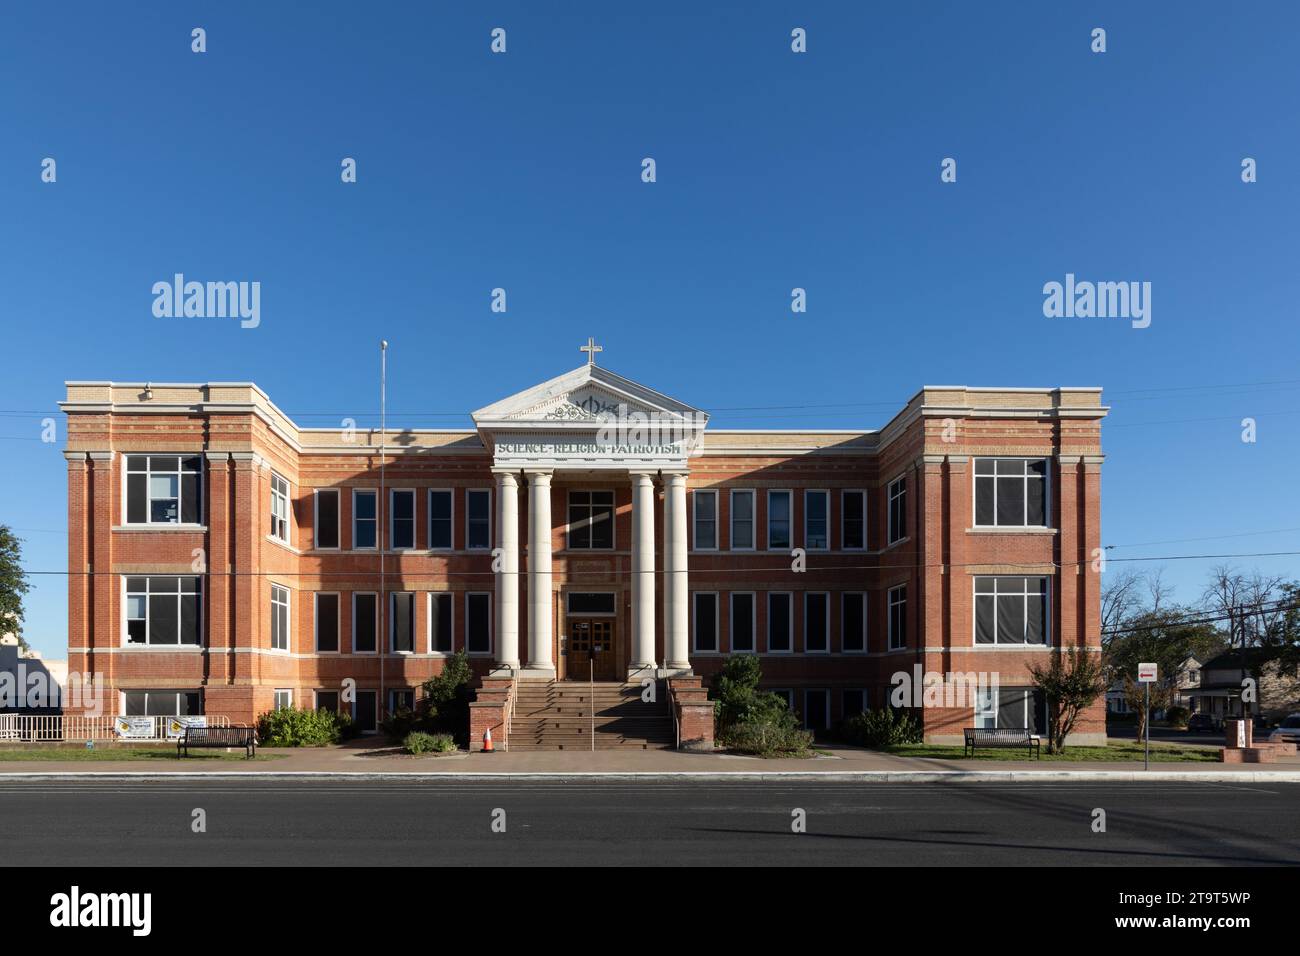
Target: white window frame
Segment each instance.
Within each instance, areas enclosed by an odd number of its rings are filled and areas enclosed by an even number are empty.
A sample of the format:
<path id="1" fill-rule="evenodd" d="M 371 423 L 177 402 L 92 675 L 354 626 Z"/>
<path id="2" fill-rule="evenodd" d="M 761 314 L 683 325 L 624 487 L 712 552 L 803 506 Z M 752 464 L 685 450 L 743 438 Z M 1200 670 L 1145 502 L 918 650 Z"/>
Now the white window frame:
<path id="1" fill-rule="evenodd" d="M 616 490 L 608 488 L 574 488 L 568 490 L 565 499 L 565 529 L 564 548 L 581 554 L 596 553 L 607 553 L 617 549 L 617 529 L 618 499 Z M 611 543 L 609 547 L 574 547 L 572 543 L 573 527 L 572 518 L 573 497 L 574 493 L 592 494 L 596 492 L 610 494 L 611 500 L 610 523 L 611 521 L 610 537 Z M 588 505 L 590 510 L 595 505 Z"/>
<path id="2" fill-rule="evenodd" d="M 164 716 L 162 715 L 148 715 L 148 696 L 169 694 L 175 696 L 168 716 L 180 716 L 179 697 L 183 695 L 196 694 L 198 698 L 198 713 L 191 713 L 184 716 L 203 716 L 206 712 L 203 688 L 185 689 L 155 688 L 131 688 L 119 690 L 118 695 L 118 713 L 125 715 L 127 711 L 126 699 L 129 694 L 145 694 L 145 706 L 146 716 Z"/>
<path id="3" fill-rule="evenodd" d="M 203 575 L 189 574 L 122 574 L 120 589 L 121 609 L 120 646 L 134 648 L 203 648 L 206 644 L 203 591 L 204 581 Z M 177 642 L 154 642 L 150 640 L 150 610 L 152 591 L 149 582 L 156 578 L 192 578 L 196 579 L 195 592 L 181 590 L 181 584 L 176 592 L 157 592 L 161 594 L 175 595 L 177 603 Z M 193 644 L 180 642 L 181 598 L 192 593 L 196 599 L 196 627 L 199 642 Z M 135 619 L 129 617 L 131 594 L 144 594 L 145 622 L 145 641 L 141 643 L 132 643 L 129 638 L 129 621 Z M 146 583 L 146 592 L 134 592 L 129 590 L 128 579 L 137 577 L 144 578 Z"/>
<path id="4" fill-rule="evenodd" d="M 342 548 L 342 496 L 339 488 L 315 488 L 313 492 L 313 511 L 312 544 L 314 550 L 338 551 Z M 320 496 L 324 494 L 334 494 L 336 501 L 336 544 L 332 546 L 321 546 L 320 541 L 320 511 L 319 506 Z"/>
<path id="5" fill-rule="evenodd" d="M 830 593 L 825 591 L 804 591 L 803 595 L 804 599 L 804 619 L 803 623 L 804 653 L 811 655 L 825 655 L 831 653 L 831 614 Z M 824 630 L 823 635 L 824 647 L 820 649 L 810 649 L 808 640 L 809 634 L 809 597 L 819 597 L 822 601 L 824 609 Z"/>
<path id="6" fill-rule="evenodd" d="M 1052 527 L 1051 469 L 1052 459 L 1046 456 L 977 456 L 971 460 L 971 507 L 972 527 L 983 529 L 1040 529 Z M 1025 474 L 1021 476 L 1003 476 L 1007 478 L 1021 478 L 1022 490 L 1022 516 L 1026 523 L 1016 524 L 998 524 L 997 492 L 999 479 L 996 463 L 1001 461 L 1014 461 L 1022 463 Z M 1041 462 L 1045 465 L 1042 479 L 1044 520 L 1042 524 L 1031 524 L 1027 522 L 1028 500 L 1028 466 L 1029 462 Z M 994 493 L 993 502 L 993 524 L 983 524 L 978 521 L 978 484 L 981 477 L 993 480 Z M 983 461 L 994 461 L 994 476 L 977 475 L 978 463 Z"/>
<path id="7" fill-rule="evenodd" d="M 841 613 L 840 617 L 841 629 L 841 652 L 845 654 L 856 655 L 866 654 L 868 650 L 869 616 L 869 596 L 867 591 L 846 591 L 841 593 Z M 848 616 L 844 611 L 850 597 L 860 598 L 862 606 L 862 625 L 861 648 L 850 648 L 845 641 Z"/>
<path id="8" fill-rule="evenodd" d="M 691 538 L 694 551 L 705 552 L 717 552 L 720 548 L 720 522 L 719 497 L 717 489 L 696 489 L 691 492 Z M 699 534 L 699 511 L 698 506 L 701 496 L 710 497 L 713 502 L 713 524 L 714 528 L 713 545 L 709 547 L 701 546 Z"/>
<path id="9" fill-rule="evenodd" d="M 467 591 L 465 595 L 465 604 L 463 644 L 468 657 L 486 658 L 491 657 L 495 652 L 495 613 L 493 593 L 489 591 Z M 469 629 L 471 620 L 469 610 L 469 602 L 472 597 L 483 597 L 487 599 L 488 647 L 485 651 L 470 651 Z"/>
<path id="10" fill-rule="evenodd" d="M 729 550 L 741 552 L 752 552 L 757 550 L 757 495 L 754 488 L 730 489 L 728 531 L 728 542 Z M 735 504 L 737 497 L 747 495 L 750 500 L 750 545 L 746 547 L 737 546 L 735 532 L 737 521 Z"/>
<path id="11" fill-rule="evenodd" d="M 293 692 L 292 688 L 275 688 L 273 691 L 273 710 L 288 709 L 293 709 Z M 281 703 L 281 696 L 285 697 L 285 703 Z"/>
<path id="12" fill-rule="evenodd" d="M 788 553 L 794 546 L 793 490 L 789 489 L 768 489 L 765 528 L 765 550 Z M 772 542 L 772 499 L 774 495 L 786 495 L 789 502 L 787 524 L 787 545 L 780 547 L 773 547 Z"/>
<path id="13" fill-rule="evenodd" d="M 731 591 L 728 596 L 729 606 L 729 652 L 733 654 L 754 654 L 758 653 L 757 640 L 757 608 L 756 591 Z M 734 600 L 738 597 L 748 597 L 751 606 L 750 619 L 750 647 L 746 649 L 737 649 L 736 642 L 736 619 L 734 611 Z"/>
<path id="14" fill-rule="evenodd" d="M 866 489 L 842 489 L 841 496 L 841 509 L 840 548 L 844 551 L 858 552 L 867 550 L 868 534 L 868 495 Z M 847 541 L 847 510 L 844 502 L 852 495 L 861 497 L 862 507 L 862 544 L 858 546 L 848 546 Z"/>
<path id="15" fill-rule="evenodd" d="M 351 594 L 352 624 L 349 637 L 351 653 L 365 656 L 378 654 L 382 638 L 379 631 L 381 621 L 379 595 L 378 591 L 353 591 Z M 371 650 L 359 650 L 356 643 L 357 629 L 357 600 L 358 596 L 370 596 L 374 598 L 374 614 L 375 648 Z"/>
<path id="16" fill-rule="evenodd" d="M 378 551 L 381 544 L 378 489 L 372 488 L 354 488 L 352 491 L 351 550 L 368 551 Z M 357 531 L 358 525 L 361 520 L 373 522 L 375 531 L 375 544 L 370 546 L 358 546 L 357 541 Z M 358 517 L 357 500 L 363 496 L 371 496 L 375 503 L 375 514 L 373 518 L 362 519 Z"/>
<path id="17" fill-rule="evenodd" d="M 794 592 L 773 590 L 766 592 L 767 596 L 765 646 L 767 655 L 788 656 L 794 654 Z M 772 650 L 772 597 L 784 595 L 787 600 L 787 645 L 786 649 Z"/>
<path id="18" fill-rule="evenodd" d="M 691 591 L 691 636 L 692 650 L 693 654 L 713 656 L 721 654 L 720 613 L 720 607 L 719 592 L 706 590 Z M 714 607 L 713 616 L 713 625 L 715 646 L 712 650 L 700 648 L 698 644 L 698 631 L 699 611 L 698 604 L 700 596 L 709 596 L 713 598 Z"/>
<path id="19" fill-rule="evenodd" d="M 292 591 L 288 586 L 274 582 L 270 582 L 271 592 L 271 626 L 270 630 L 271 644 L 271 650 L 283 653 L 289 653 L 292 649 Z M 285 607 L 285 620 L 284 647 L 277 647 L 275 643 L 275 634 L 276 608 L 279 603 Z M 277 591 L 283 592 L 285 596 L 283 601 L 277 601 Z"/>
<path id="20" fill-rule="evenodd" d="M 449 657 L 455 654 L 456 612 L 456 593 L 452 591 L 428 591 L 426 595 L 426 641 L 427 653 L 436 657 Z M 447 651 L 441 651 L 434 647 L 432 639 L 433 612 L 436 598 L 445 598 L 450 602 L 450 615 L 449 634 L 451 641 L 451 649 Z"/>
<path id="21" fill-rule="evenodd" d="M 436 552 L 448 552 L 455 550 L 455 527 L 456 519 L 455 496 L 455 488 L 430 488 L 427 495 L 428 517 L 426 530 L 428 550 Z M 434 515 L 432 504 L 435 495 L 446 495 L 449 503 L 448 522 L 449 540 L 447 545 L 434 545 L 433 523 Z"/>
<path id="22" fill-rule="evenodd" d="M 907 539 L 909 534 L 907 526 L 907 499 L 908 493 L 907 482 L 908 474 L 904 472 L 889 482 L 886 488 L 886 504 L 887 546 L 891 546 Z M 893 503 L 898 496 L 903 498 L 902 512 L 903 534 L 896 536 L 893 515 Z M 903 488 L 901 494 L 896 494 L 894 488 L 901 483 Z"/>
<path id="23" fill-rule="evenodd" d="M 903 650 L 907 648 L 907 634 L 903 633 L 903 643 L 896 643 L 893 610 L 895 606 L 902 606 L 901 616 L 904 632 L 906 632 L 907 610 L 907 583 L 902 583 L 889 588 L 887 593 L 886 614 L 888 637 L 888 650 L 893 651 Z M 898 591 L 902 591 L 902 599 L 896 601 L 894 595 Z"/>
<path id="24" fill-rule="evenodd" d="M 389 592 L 389 648 L 388 653 L 406 656 L 418 653 L 417 591 L 394 590 Z M 395 611 L 396 601 L 399 595 L 409 595 L 411 599 L 411 611 L 410 615 L 411 631 L 411 645 L 409 650 L 398 650 L 395 645 L 397 615 Z"/>
<path id="25" fill-rule="evenodd" d="M 805 550 L 809 552 L 829 552 L 832 548 L 832 534 L 831 495 L 829 489 L 804 489 L 805 498 L 804 509 L 803 535 Z M 814 495 L 822 496 L 825 502 L 825 530 L 824 534 L 826 543 L 824 547 L 812 547 L 809 543 L 809 531 L 810 515 L 809 500 Z"/>
<path id="26" fill-rule="evenodd" d="M 492 551 L 494 536 L 493 494 L 491 488 L 465 488 L 465 545 L 467 551 Z M 471 546 L 470 533 L 471 511 L 469 503 L 471 495 L 482 494 L 487 497 L 487 544 L 483 546 Z"/>
<path id="27" fill-rule="evenodd" d="M 1004 575 L 976 575 L 972 577 L 972 599 L 971 646 L 985 648 L 999 647 L 1014 648 L 1052 648 L 1052 623 L 1051 608 L 1053 596 L 1052 589 L 1052 577 L 1048 575 L 1026 575 L 1008 574 Z M 999 580 L 1011 578 L 1045 582 L 1045 592 L 1042 596 L 1043 604 L 1043 642 L 1036 644 L 1021 640 L 1004 642 L 999 640 L 998 609 L 1000 597 L 1022 597 L 1022 608 L 1027 609 L 1027 599 L 1031 594 L 1037 598 L 1037 592 L 1030 592 L 1027 583 L 1022 591 L 1001 591 L 997 584 Z M 988 643 L 977 643 L 979 598 L 992 596 L 994 602 L 993 641 Z M 993 593 L 979 591 L 979 581 L 994 581 Z M 1028 626 L 1028 614 L 1024 613 L 1025 623 Z"/>
<path id="28" fill-rule="evenodd" d="M 389 533 L 388 550 L 394 552 L 401 552 L 417 550 L 418 542 L 418 497 L 416 489 L 407 487 L 389 489 L 388 529 Z M 398 494 L 409 495 L 411 503 L 411 515 L 410 520 L 411 536 L 411 542 L 409 546 L 397 547 L 395 543 L 396 512 L 395 503 Z"/>
<path id="29" fill-rule="evenodd" d="M 341 598 L 340 592 L 334 591 L 318 591 L 313 593 L 313 624 L 314 650 L 316 654 L 337 655 L 341 650 L 341 642 L 342 636 L 341 625 L 342 621 Z M 319 629 L 320 617 L 319 600 L 322 595 L 335 597 L 335 606 L 336 647 L 333 651 L 322 650 L 319 643 Z"/>
<path id="30" fill-rule="evenodd" d="M 121 452 L 121 522 L 123 526 L 163 528 L 192 528 L 203 527 L 206 515 L 205 503 L 206 459 L 202 452 L 158 452 L 142 453 L 134 452 Z M 175 457 L 177 461 L 177 472 L 162 471 L 157 474 L 177 475 L 177 521 L 154 522 L 151 518 L 153 499 L 149 488 L 150 478 L 154 473 L 149 462 L 152 457 Z M 181 459 L 195 457 L 200 459 L 200 467 L 197 473 L 197 522 L 183 522 L 182 517 L 184 512 L 183 477 L 186 473 L 181 466 Z M 130 474 L 145 474 L 145 496 L 146 520 L 142 522 L 131 522 L 129 518 L 129 478 Z M 146 467 L 144 472 L 130 471 L 129 460 L 134 457 L 145 457 Z"/>
<path id="31" fill-rule="evenodd" d="M 292 545 L 292 509 L 290 504 L 292 497 L 292 486 L 288 480 L 273 470 L 270 475 L 270 488 L 271 498 L 270 507 L 273 524 L 269 536 L 273 539 L 288 545 Z M 284 510 L 282 515 L 277 514 L 277 504 Z M 283 485 L 283 491 L 277 486 L 277 482 Z"/>

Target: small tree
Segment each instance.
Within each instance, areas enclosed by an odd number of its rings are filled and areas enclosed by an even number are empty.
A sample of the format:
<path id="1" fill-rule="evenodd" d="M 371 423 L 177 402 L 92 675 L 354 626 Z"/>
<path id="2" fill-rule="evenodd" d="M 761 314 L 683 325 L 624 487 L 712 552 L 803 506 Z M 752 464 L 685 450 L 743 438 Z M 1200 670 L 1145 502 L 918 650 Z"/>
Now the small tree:
<path id="1" fill-rule="evenodd" d="M 424 697 L 419 706 L 422 711 L 414 722 L 418 727 L 404 727 L 404 732 L 413 729 L 427 729 L 431 731 L 445 731 L 453 734 L 459 739 L 467 741 L 469 729 L 469 705 L 473 673 L 465 650 L 460 650 L 446 660 L 440 673 L 426 680 L 422 685 Z"/>
<path id="2" fill-rule="evenodd" d="M 12 630 L 23 650 L 28 647 L 23 634 L 24 611 L 23 598 L 30 588 L 26 574 L 21 565 L 21 541 L 7 525 L 0 524 L 0 635 Z"/>
<path id="3" fill-rule="evenodd" d="M 1053 651 L 1049 665 L 1029 664 L 1029 670 L 1034 686 L 1042 692 L 1047 704 L 1049 731 L 1048 754 L 1063 753 L 1066 738 L 1073 728 L 1079 714 L 1105 693 L 1107 685 L 1099 655 L 1079 652 L 1075 647 L 1063 651 Z"/>

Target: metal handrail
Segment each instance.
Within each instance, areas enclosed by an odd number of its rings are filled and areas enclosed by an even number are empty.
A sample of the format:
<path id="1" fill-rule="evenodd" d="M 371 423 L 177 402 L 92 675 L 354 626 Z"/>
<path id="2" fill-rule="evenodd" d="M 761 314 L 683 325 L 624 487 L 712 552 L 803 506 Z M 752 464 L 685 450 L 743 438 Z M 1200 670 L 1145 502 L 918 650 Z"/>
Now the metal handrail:
<path id="1" fill-rule="evenodd" d="M 594 661 L 589 654 L 589 703 L 588 703 L 590 723 L 591 751 L 595 752 L 595 737 L 594 714 L 595 703 L 594 690 Z"/>

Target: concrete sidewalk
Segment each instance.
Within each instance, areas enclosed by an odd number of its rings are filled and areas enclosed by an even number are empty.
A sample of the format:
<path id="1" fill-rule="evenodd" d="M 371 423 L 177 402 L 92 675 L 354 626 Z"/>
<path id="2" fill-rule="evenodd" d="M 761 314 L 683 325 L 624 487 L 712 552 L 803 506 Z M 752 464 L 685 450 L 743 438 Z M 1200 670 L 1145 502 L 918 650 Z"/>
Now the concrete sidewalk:
<path id="1" fill-rule="evenodd" d="M 1139 762 L 942 759 L 902 757 L 845 746 L 822 747 L 830 756 L 768 759 L 716 753 L 710 754 L 661 750 L 649 751 L 545 752 L 408 756 L 393 747 L 367 742 L 328 748 L 262 750 L 281 757 L 275 760 L 251 761 L 206 758 L 130 760 L 5 761 L 0 749 L 0 778 L 77 774 L 95 776 L 239 775 L 397 777 L 446 778 L 512 776 L 571 778 L 597 776 L 632 776 L 640 778 L 814 778 L 874 781 L 1051 779 L 1244 780 L 1300 780 L 1300 758 L 1266 765 L 1153 762 L 1147 772 Z"/>

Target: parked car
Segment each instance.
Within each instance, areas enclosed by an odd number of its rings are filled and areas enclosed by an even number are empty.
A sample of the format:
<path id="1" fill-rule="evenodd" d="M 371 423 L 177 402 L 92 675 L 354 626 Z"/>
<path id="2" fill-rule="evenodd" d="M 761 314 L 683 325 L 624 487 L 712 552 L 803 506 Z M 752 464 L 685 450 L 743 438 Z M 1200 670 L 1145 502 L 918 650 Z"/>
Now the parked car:
<path id="1" fill-rule="evenodd" d="M 1276 741 L 1300 743 L 1300 713 L 1293 713 L 1282 720 L 1282 721 L 1269 737 L 1269 741 Z"/>
<path id="2" fill-rule="evenodd" d="M 1215 716 L 1203 713 L 1197 713 L 1190 716 L 1187 723 L 1187 731 L 1198 733 L 1209 733 L 1222 732 L 1223 728 L 1222 722 Z"/>

